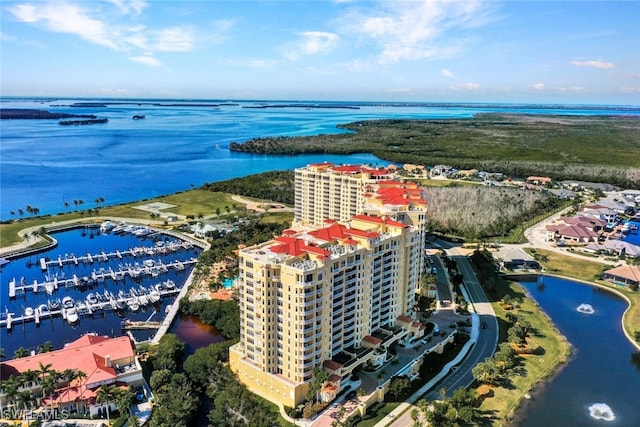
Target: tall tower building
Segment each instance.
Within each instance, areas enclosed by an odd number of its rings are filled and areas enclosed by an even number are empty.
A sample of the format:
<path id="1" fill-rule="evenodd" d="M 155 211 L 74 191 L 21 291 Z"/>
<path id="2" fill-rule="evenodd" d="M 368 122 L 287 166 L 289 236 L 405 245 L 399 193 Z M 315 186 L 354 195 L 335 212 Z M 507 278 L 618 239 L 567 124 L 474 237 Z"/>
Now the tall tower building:
<path id="1" fill-rule="evenodd" d="M 405 337 L 417 337 L 424 333 L 424 326 L 409 317 L 413 310 L 416 290 L 423 269 L 426 204 L 417 185 L 396 180 L 392 168 L 377 168 L 359 165 L 337 166 L 328 162 L 295 169 L 295 224 L 300 231 L 288 230 L 281 236 L 267 242 L 243 249 L 239 253 L 240 342 L 230 348 L 230 366 L 249 389 L 274 402 L 293 407 L 303 402 L 316 368 L 322 368 L 331 375 L 321 391 L 321 400 L 330 401 L 340 390 L 344 379 L 362 364 L 377 365 L 384 362 L 388 346 Z"/>

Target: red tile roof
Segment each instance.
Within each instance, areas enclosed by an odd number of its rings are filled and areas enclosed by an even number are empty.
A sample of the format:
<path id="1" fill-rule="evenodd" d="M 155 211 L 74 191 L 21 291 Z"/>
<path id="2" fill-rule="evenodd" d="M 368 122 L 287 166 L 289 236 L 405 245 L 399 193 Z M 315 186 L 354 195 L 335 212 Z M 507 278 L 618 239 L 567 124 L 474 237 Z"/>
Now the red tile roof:
<path id="1" fill-rule="evenodd" d="M 86 335 L 67 345 L 63 349 L 7 361 L 0 363 L 2 379 L 18 372 L 23 372 L 29 369 L 35 370 L 39 369 L 39 364 L 47 365 L 51 364 L 56 371 L 63 371 L 67 369 L 76 369 L 83 372 L 88 376 L 82 383 L 91 384 L 102 381 L 115 380 L 116 374 L 114 368 L 105 366 L 105 357 L 109 356 L 112 361 L 135 357 L 135 350 L 128 336 L 113 338 L 94 335 Z"/>
<path id="2" fill-rule="evenodd" d="M 343 366 L 343 365 L 339 363 L 332 360 L 325 360 L 323 363 L 323 367 L 328 369 L 332 371 L 336 371 L 340 370 Z"/>
<path id="3" fill-rule="evenodd" d="M 383 340 L 372 336 L 370 335 L 366 335 L 363 339 L 363 341 L 365 341 L 371 344 L 377 345 L 381 344 Z"/>
<path id="4" fill-rule="evenodd" d="M 605 271 L 605 274 L 609 275 L 614 276 L 639 283 L 640 283 L 640 267 L 636 266 L 628 266 L 624 265 Z"/>

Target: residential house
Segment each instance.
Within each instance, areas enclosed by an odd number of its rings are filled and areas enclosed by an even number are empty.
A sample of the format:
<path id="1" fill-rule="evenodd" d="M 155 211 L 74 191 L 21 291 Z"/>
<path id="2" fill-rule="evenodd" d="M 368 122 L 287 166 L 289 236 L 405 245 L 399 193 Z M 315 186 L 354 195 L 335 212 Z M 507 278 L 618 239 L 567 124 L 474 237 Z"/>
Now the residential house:
<path id="1" fill-rule="evenodd" d="M 43 396 L 43 384 L 38 380 L 23 384 L 18 391 L 28 390 L 34 394 L 40 406 L 52 406 L 61 411 L 88 413 L 92 416 L 99 416 L 109 405 L 97 403 L 96 399 L 101 386 L 109 384 L 138 386 L 144 383 L 142 369 L 136 357 L 134 345 L 128 336 L 113 338 L 92 334 L 88 334 L 68 344 L 63 349 L 0 362 L 0 377 L 3 383 L 13 376 L 19 375 L 27 371 L 40 371 L 42 366 L 49 366 L 50 370 L 62 372 L 68 369 L 81 371 L 85 376 L 66 383 L 63 379 L 59 383 L 60 387 L 49 395 Z M 11 399 L 5 388 L 0 393 L 0 402 L 5 408 Z"/>
<path id="2" fill-rule="evenodd" d="M 603 280 L 622 285 L 631 286 L 640 286 L 640 266 L 630 266 L 624 265 L 605 271 L 602 276 Z"/>

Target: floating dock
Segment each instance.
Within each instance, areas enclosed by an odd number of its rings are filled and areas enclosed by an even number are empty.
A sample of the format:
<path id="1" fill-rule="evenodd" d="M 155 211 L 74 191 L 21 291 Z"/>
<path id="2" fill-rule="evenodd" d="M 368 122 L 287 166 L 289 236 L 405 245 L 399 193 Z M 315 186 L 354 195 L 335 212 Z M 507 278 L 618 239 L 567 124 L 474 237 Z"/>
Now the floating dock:
<path id="1" fill-rule="evenodd" d="M 80 263 L 91 264 L 98 262 L 107 262 L 111 259 L 122 259 L 125 257 L 130 257 L 134 258 L 146 255 L 154 255 L 158 253 L 165 255 L 170 252 L 176 252 L 182 250 L 188 250 L 193 248 L 193 244 L 185 241 L 169 242 L 161 246 L 136 247 L 125 250 L 117 250 L 113 252 L 107 253 L 105 251 L 95 254 L 88 253 L 84 256 L 79 257 L 72 254 L 58 257 L 57 259 L 48 260 L 44 258 L 40 258 L 39 262 L 42 270 L 47 271 L 49 267 L 62 267 L 68 264 L 78 265 Z"/>
<path id="2" fill-rule="evenodd" d="M 134 278 L 144 275 L 150 275 L 155 277 L 169 269 L 180 271 L 184 270 L 186 265 L 194 265 L 197 261 L 196 257 L 191 259 L 182 261 L 176 260 L 169 263 L 165 263 L 159 262 L 152 265 L 145 265 L 145 263 L 132 265 L 128 264 L 120 267 L 120 269 L 116 271 L 112 269 L 108 270 L 102 269 L 98 271 L 94 271 L 88 276 L 79 277 L 75 274 L 69 279 L 60 279 L 56 277 L 53 280 L 41 282 L 35 281 L 30 285 L 23 283 L 17 285 L 14 277 L 9 283 L 9 297 L 14 298 L 29 291 L 36 293 L 44 290 L 50 295 L 61 286 L 70 287 L 80 287 L 94 285 L 98 282 L 104 282 L 105 279 L 110 279 L 116 281 L 127 276 Z"/>
<path id="3" fill-rule="evenodd" d="M 5 327 L 10 331 L 16 322 L 21 323 L 32 322 L 33 320 L 37 324 L 41 323 L 44 319 L 61 316 L 66 319 L 66 309 L 62 308 L 51 310 L 42 311 L 36 308 L 31 315 L 24 314 L 18 315 L 15 313 L 9 312 L 1 313 L 0 320 L 0 327 Z M 79 315 L 90 315 L 101 310 L 118 310 L 118 307 L 122 307 L 123 312 L 128 303 L 134 300 L 138 302 L 140 297 L 127 294 L 124 295 L 112 296 L 108 299 L 94 303 L 89 303 L 85 300 L 77 300 L 82 303 L 82 307 L 74 306 Z M 161 298 L 171 296 L 182 292 L 182 288 L 164 289 L 158 292 Z M 161 326 L 159 323 L 155 330 Z M 150 322 L 154 324 L 159 322 Z M 148 305 L 153 305 L 149 302 Z"/>

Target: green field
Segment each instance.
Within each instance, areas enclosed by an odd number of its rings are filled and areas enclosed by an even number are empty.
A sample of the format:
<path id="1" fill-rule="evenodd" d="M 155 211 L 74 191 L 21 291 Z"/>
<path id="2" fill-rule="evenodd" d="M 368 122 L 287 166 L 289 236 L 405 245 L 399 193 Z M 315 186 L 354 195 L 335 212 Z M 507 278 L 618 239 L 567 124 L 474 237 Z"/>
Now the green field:
<path id="1" fill-rule="evenodd" d="M 197 219 L 201 215 L 206 218 L 215 217 L 219 209 L 221 215 L 227 214 L 227 207 L 231 212 L 242 205 L 232 200 L 229 194 L 198 189 L 194 189 L 152 199 L 125 204 L 105 207 L 90 211 L 76 211 L 49 216 L 44 216 L 33 218 L 24 218 L 10 223 L 0 224 L 0 247 L 6 247 L 23 241 L 21 235 L 25 229 L 36 230 L 41 227 L 64 223 L 70 221 L 96 221 L 90 218 L 127 218 L 147 221 L 155 225 L 162 226 L 164 220 L 150 217 L 150 212 L 138 209 L 135 207 L 156 202 L 160 202 L 175 205 L 163 211 L 185 216 L 192 215 Z"/>

